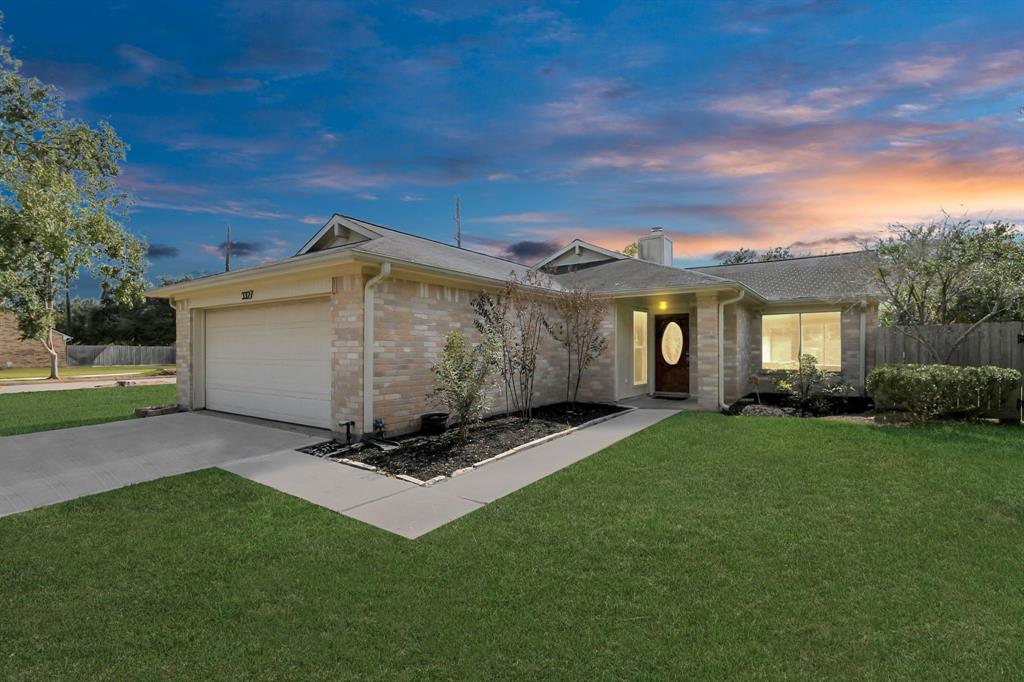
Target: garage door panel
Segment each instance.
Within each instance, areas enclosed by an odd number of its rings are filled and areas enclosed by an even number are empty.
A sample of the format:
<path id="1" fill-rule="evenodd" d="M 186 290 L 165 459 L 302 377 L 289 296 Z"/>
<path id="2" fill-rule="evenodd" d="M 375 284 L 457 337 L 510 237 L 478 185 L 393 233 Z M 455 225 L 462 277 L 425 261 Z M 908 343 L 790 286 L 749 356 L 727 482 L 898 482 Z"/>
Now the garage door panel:
<path id="1" fill-rule="evenodd" d="M 329 303 L 325 300 L 316 300 L 208 311 L 206 319 L 206 404 L 209 409 L 245 414 L 283 421 L 330 427 L 330 395 L 331 391 Z"/>

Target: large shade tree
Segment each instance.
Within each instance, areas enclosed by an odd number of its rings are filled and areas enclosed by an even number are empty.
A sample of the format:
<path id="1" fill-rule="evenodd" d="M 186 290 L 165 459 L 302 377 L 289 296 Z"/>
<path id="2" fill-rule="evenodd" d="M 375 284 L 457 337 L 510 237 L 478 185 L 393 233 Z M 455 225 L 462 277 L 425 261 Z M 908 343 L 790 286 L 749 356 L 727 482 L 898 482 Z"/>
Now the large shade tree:
<path id="1" fill-rule="evenodd" d="M 52 340 L 58 314 L 54 307 L 59 295 L 85 271 L 100 282 L 106 296 L 115 301 L 129 303 L 142 300 L 142 268 L 144 245 L 125 230 L 122 223 L 128 198 L 113 185 L 126 147 L 106 122 L 95 126 L 65 117 L 62 99 L 54 88 L 22 73 L 7 45 L 0 45 L 0 308 L 14 313 L 22 338 L 40 341 L 51 355 L 51 377 L 58 378 L 58 363 Z"/>
<path id="2" fill-rule="evenodd" d="M 914 225 L 893 224 L 888 234 L 869 247 L 877 251 L 877 259 L 870 260 L 873 277 L 883 296 L 881 319 L 882 325 L 891 326 L 922 345 L 935 363 L 947 364 L 957 350 L 984 322 L 1024 318 L 1024 239 L 1016 226 L 1004 221 L 987 221 L 955 220 L 947 216 L 941 220 Z M 949 344 L 937 347 L 923 327 L 946 327 Z"/>

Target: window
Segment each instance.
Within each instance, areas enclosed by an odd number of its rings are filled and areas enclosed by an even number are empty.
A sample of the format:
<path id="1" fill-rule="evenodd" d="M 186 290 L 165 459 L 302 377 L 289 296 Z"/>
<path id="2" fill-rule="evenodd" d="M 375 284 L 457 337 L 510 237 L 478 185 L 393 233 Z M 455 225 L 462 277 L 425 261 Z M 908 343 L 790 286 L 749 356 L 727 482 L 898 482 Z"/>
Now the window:
<path id="1" fill-rule="evenodd" d="M 827 312 L 763 315 L 762 320 L 762 368 L 768 370 L 797 369 L 800 355 L 807 354 L 815 356 L 819 369 L 838 372 L 841 368 L 841 312 Z"/>
<path id="2" fill-rule="evenodd" d="M 633 385 L 647 384 L 648 380 L 648 316 L 645 311 L 633 310 Z"/>
<path id="3" fill-rule="evenodd" d="M 661 350 L 663 359 L 666 364 L 672 366 L 678 363 L 682 355 L 684 343 L 684 336 L 678 322 L 670 321 L 662 333 Z"/>

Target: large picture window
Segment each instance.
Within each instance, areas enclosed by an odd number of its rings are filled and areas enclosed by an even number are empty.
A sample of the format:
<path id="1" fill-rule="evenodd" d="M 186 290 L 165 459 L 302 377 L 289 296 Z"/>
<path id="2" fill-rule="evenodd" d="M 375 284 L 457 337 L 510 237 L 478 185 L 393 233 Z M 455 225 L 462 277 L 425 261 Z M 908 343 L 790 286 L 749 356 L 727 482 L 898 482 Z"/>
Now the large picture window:
<path id="1" fill-rule="evenodd" d="M 633 310 L 633 385 L 644 385 L 648 383 L 648 315 L 646 311 Z"/>
<path id="2" fill-rule="evenodd" d="M 819 369 L 837 372 L 841 370 L 841 313 L 837 311 L 767 315 L 762 316 L 762 368 L 768 370 L 778 370 L 797 369 L 800 356 L 804 354 L 815 356 Z"/>

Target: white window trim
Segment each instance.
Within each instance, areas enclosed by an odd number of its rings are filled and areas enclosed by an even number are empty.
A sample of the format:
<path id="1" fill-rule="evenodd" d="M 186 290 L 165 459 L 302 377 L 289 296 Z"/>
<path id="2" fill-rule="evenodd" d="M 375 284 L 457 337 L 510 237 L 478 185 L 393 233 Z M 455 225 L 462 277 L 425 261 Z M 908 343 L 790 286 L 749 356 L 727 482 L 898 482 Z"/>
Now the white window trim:
<path id="1" fill-rule="evenodd" d="M 798 362 L 803 353 L 803 334 L 802 327 L 804 314 L 835 313 L 839 314 L 840 332 L 839 338 L 840 346 L 839 354 L 840 362 L 838 369 L 827 369 L 819 367 L 823 372 L 842 374 L 843 344 L 842 332 L 843 318 L 843 309 L 821 309 L 815 310 L 777 311 L 761 313 L 761 341 L 763 345 L 763 321 L 765 317 L 787 315 L 798 315 L 798 340 L 799 346 L 797 356 Z M 760 373 L 769 374 L 792 370 L 769 368 L 764 367 L 765 358 L 762 351 L 760 359 Z"/>
<path id="2" fill-rule="evenodd" d="M 632 386 L 635 388 L 642 386 L 649 386 L 651 379 L 651 330 L 652 328 L 650 311 L 646 308 L 632 307 L 630 316 L 631 328 L 630 340 L 631 338 L 631 362 Z M 638 381 L 635 372 L 635 356 L 636 350 L 634 338 L 635 331 L 632 326 L 636 312 L 641 312 L 645 314 L 646 322 L 646 353 L 645 366 L 647 377 L 642 381 Z"/>

